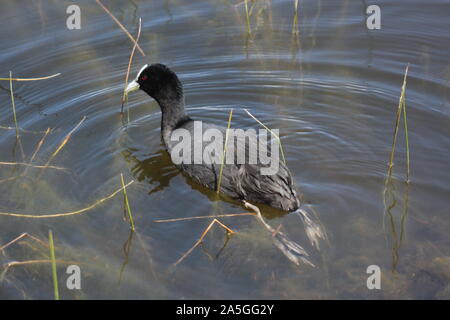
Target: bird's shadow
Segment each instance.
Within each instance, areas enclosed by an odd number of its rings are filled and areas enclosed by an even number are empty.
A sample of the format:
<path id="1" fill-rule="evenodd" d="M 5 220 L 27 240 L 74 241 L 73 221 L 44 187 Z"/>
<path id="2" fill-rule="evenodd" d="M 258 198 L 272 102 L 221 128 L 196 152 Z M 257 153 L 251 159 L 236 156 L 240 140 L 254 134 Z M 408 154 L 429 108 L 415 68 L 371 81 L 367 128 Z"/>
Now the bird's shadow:
<path id="1" fill-rule="evenodd" d="M 185 182 L 194 190 L 200 192 L 213 202 L 222 201 L 245 208 L 241 202 L 222 194 L 218 194 L 214 191 L 203 186 L 180 171 L 172 162 L 169 154 L 162 145 L 157 151 L 149 155 L 143 155 L 142 150 L 135 148 L 129 147 L 121 153 L 126 161 L 132 165 L 131 172 L 137 181 L 142 182 L 146 181 L 151 185 L 156 185 L 147 193 L 150 195 L 162 191 L 169 186 L 172 179 L 180 174 L 185 177 Z M 288 213 L 263 204 L 257 204 L 262 214 L 266 219 L 271 219 L 281 217 Z"/>

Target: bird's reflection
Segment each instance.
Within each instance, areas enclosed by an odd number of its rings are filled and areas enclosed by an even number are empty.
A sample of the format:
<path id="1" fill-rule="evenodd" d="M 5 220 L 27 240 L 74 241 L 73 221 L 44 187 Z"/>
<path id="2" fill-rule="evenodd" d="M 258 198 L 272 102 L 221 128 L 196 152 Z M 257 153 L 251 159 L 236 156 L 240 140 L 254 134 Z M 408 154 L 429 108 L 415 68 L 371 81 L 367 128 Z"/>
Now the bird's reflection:
<path id="1" fill-rule="evenodd" d="M 232 199 L 221 194 L 220 196 L 214 191 L 203 186 L 182 174 L 172 162 L 170 156 L 161 144 L 159 150 L 151 154 L 144 154 L 140 149 L 130 147 L 121 153 L 126 161 L 132 164 L 131 172 L 138 182 L 147 181 L 152 185 L 158 184 L 150 190 L 148 194 L 153 194 L 162 191 L 170 185 L 170 181 L 179 174 L 183 175 L 187 184 L 192 189 L 200 192 L 207 197 L 210 201 L 215 202 L 220 200 L 237 205 L 244 208 L 241 202 Z M 259 207 L 263 216 L 268 219 L 279 218 L 287 213 L 260 203 Z"/>
<path id="2" fill-rule="evenodd" d="M 139 156 L 140 150 L 135 148 L 129 148 L 121 153 L 129 163 L 133 163 L 131 170 L 134 177 L 141 182 L 147 180 L 152 185 L 156 183 L 159 184 L 148 192 L 150 194 L 164 190 L 169 184 L 171 179 L 178 175 L 179 171 L 173 164 L 168 153 L 162 148 L 149 156 L 141 160 Z"/>

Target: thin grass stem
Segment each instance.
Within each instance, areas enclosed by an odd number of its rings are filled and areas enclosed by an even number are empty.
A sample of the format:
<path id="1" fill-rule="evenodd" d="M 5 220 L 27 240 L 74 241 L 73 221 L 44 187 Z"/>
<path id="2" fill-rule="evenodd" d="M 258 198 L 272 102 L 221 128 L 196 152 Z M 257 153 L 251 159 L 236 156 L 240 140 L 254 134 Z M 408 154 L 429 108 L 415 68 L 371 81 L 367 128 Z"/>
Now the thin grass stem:
<path id="1" fill-rule="evenodd" d="M 9 77 L 10 83 L 10 92 L 12 105 L 13 113 L 14 125 L 15 123 L 16 138 L 19 139 L 19 128 L 16 114 L 16 110 L 14 96 L 12 82 L 12 73 L 10 70 L 10 79 Z"/>
<path id="2" fill-rule="evenodd" d="M 254 216 L 255 214 L 256 213 L 245 212 L 247 213 L 227 214 L 215 215 L 201 216 L 187 217 L 181 218 L 167 219 L 153 220 L 153 222 L 158 223 L 176 222 L 181 221 L 187 221 L 201 219 L 214 218 L 225 217 L 244 216 Z"/>
<path id="3" fill-rule="evenodd" d="M 14 166 L 18 165 L 35 168 L 39 168 L 41 169 L 45 168 L 59 170 L 68 170 L 65 168 L 56 166 L 48 165 L 34 165 L 29 163 L 19 162 L 0 162 L 0 165 L 10 166 Z"/>
<path id="4" fill-rule="evenodd" d="M 126 98 L 127 98 L 126 89 L 128 83 L 130 70 L 131 70 L 131 67 L 135 51 L 140 37 L 141 31 L 141 18 L 139 18 L 139 23 L 138 32 L 136 38 L 136 42 L 135 42 L 131 52 L 128 64 L 127 71 L 125 79 L 125 85 L 123 94 L 122 101 L 121 113 L 123 113 L 123 109 Z M 128 110 L 128 123 L 129 121 L 129 108 Z"/>
<path id="5" fill-rule="evenodd" d="M 137 42 L 133 37 L 128 31 L 116 17 L 112 14 L 108 8 L 106 8 L 100 0 L 96 0 L 97 4 L 101 6 L 104 11 L 113 19 L 116 23 L 125 33 L 130 39 L 137 47 L 138 51 L 140 52 L 142 56 L 145 56 L 145 54 Z"/>
<path id="6" fill-rule="evenodd" d="M 51 230 L 49 230 L 49 240 L 50 252 L 52 264 L 52 274 L 54 290 L 54 298 L 55 300 L 59 300 L 59 295 L 58 282 L 56 265 L 55 252 L 53 238 L 53 234 Z"/>
<path id="7" fill-rule="evenodd" d="M 222 179 L 223 169 L 225 161 L 226 154 L 228 141 L 230 125 L 231 125 L 232 114 L 233 110 L 231 108 L 229 115 L 228 124 L 226 133 L 224 149 L 222 155 L 221 164 L 218 181 L 217 188 L 217 195 L 220 191 L 221 183 Z"/>
<path id="8" fill-rule="evenodd" d="M 406 83 L 407 75 L 409 67 L 409 63 L 406 68 L 403 81 L 400 98 L 399 99 L 399 103 L 397 111 L 396 118 L 394 133 L 393 141 L 389 160 L 388 175 L 387 174 L 386 185 L 389 179 L 391 179 L 392 175 L 393 164 L 396 144 L 397 140 L 399 125 L 402 112 L 404 110 L 405 98 Z M 409 152 L 409 147 L 407 142 L 407 149 Z M 406 116 L 404 116 L 404 119 L 406 119 Z"/>
<path id="9" fill-rule="evenodd" d="M 0 251 L 3 251 L 10 246 L 15 243 L 22 239 L 27 238 L 27 237 L 37 242 L 46 247 L 48 247 L 48 246 L 45 242 L 38 238 L 27 233 L 23 233 L 11 241 L 0 247 Z"/>
<path id="10" fill-rule="evenodd" d="M 20 82 L 31 81 L 35 81 L 44 80 L 56 77 L 60 75 L 61 75 L 61 73 L 57 73 L 49 76 L 33 78 L 0 78 L 0 81 L 16 81 Z"/>
<path id="11" fill-rule="evenodd" d="M 243 1 L 245 2 L 246 19 L 247 27 L 247 33 L 249 34 L 251 33 L 250 16 L 248 6 L 248 0 Z"/>
<path id="12" fill-rule="evenodd" d="M 280 150 L 282 157 L 283 163 L 286 164 L 286 161 L 280 137 L 270 129 L 266 126 L 254 116 L 246 109 L 244 109 L 247 113 L 248 114 L 256 121 L 267 130 L 276 138 L 279 145 Z"/>
<path id="13" fill-rule="evenodd" d="M 50 157 L 46 164 L 47 167 L 50 163 L 63 148 L 67 143 L 71 137 L 73 133 L 77 130 L 86 119 L 86 116 L 84 116 L 80 122 L 67 134 L 58 147 L 53 153 Z"/>
<path id="14" fill-rule="evenodd" d="M 404 99 L 403 102 L 403 116 L 405 132 L 406 155 L 407 157 L 407 183 L 411 182 L 410 181 L 410 154 L 409 147 L 408 128 L 407 124 L 406 105 L 406 99 Z M 406 70 L 405 73 L 405 77 L 404 81 L 406 86 L 406 74 L 408 70 Z M 408 69 L 409 65 L 409 63 L 407 67 Z"/>

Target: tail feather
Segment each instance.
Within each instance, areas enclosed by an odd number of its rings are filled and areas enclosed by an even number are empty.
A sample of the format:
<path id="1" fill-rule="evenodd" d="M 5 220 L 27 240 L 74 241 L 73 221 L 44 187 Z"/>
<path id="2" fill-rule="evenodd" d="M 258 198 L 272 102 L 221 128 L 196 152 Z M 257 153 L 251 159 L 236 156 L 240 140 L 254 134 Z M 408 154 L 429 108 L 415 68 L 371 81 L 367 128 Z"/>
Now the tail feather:
<path id="1" fill-rule="evenodd" d="M 310 241 L 312 246 L 316 247 L 317 250 L 320 250 L 320 239 L 326 240 L 326 233 L 318 222 L 314 221 L 315 217 L 313 213 L 311 214 L 307 212 L 312 209 L 308 207 L 303 206 L 292 212 L 297 214 L 302 220 L 305 227 L 307 237 Z"/>

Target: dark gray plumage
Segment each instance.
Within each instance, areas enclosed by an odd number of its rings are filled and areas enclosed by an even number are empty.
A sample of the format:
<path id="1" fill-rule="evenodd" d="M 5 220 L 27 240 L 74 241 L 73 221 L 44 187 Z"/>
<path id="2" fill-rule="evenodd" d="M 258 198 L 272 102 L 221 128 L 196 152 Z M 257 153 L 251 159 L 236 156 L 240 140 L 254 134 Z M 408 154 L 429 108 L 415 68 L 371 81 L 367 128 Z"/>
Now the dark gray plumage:
<path id="1" fill-rule="evenodd" d="M 282 161 L 277 160 L 280 166 L 276 174 L 270 175 L 262 175 L 260 169 L 264 166 L 259 163 L 255 164 L 224 164 L 220 190 L 224 194 L 234 199 L 263 204 L 285 211 L 293 211 L 298 209 L 300 205 L 290 172 Z M 171 141 L 172 131 L 182 128 L 194 133 L 194 121 L 185 113 L 183 92 L 181 83 L 175 73 L 167 67 L 161 64 L 154 64 L 145 67 L 140 71 L 134 85 L 147 93 L 157 101 L 162 111 L 161 130 L 162 138 L 169 153 L 172 153 L 174 147 L 177 142 Z M 221 164 L 203 164 L 180 164 L 176 166 L 189 177 L 211 190 L 217 190 L 220 168 Z M 226 128 L 212 125 L 203 122 L 203 131 L 213 128 L 221 131 L 225 138 Z M 236 140 L 244 141 L 246 155 L 255 148 L 249 148 L 249 139 L 238 135 Z M 206 143 L 200 140 L 196 143 L 202 143 L 203 147 L 211 142 Z M 237 142 L 232 145 L 236 154 Z M 222 141 L 219 146 L 224 146 Z M 269 150 L 268 156 L 272 155 Z M 195 135 L 191 134 L 193 140 Z"/>
<path id="2" fill-rule="evenodd" d="M 246 139 L 244 131 L 236 132 L 234 143 L 227 143 L 227 155 L 234 151 L 234 160 L 224 162 L 220 191 L 233 199 L 242 201 L 247 208 L 252 207 L 258 214 L 257 216 L 266 229 L 271 231 L 275 245 L 292 261 L 298 265 L 301 261 L 312 265 L 307 258 L 307 254 L 300 245 L 288 239 L 284 233 L 275 230 L 265 222 L 260 213 L 258 208 L 250 203 L 269 205 L 274 208 L 295 213 L 300 217 L 305 226 L 306 233 L 312 245 L 319 249 L 319 239 L 326 239 L 326 235 L 320 226 L 306 208 L 300 207 L 300 202 L 289 170 L 284 163 L 275 157 L 277 153 L 272 153 L 264 142 L 267 157 L 279 167 L 271 176 L 262 174 L 261 169 L 271 164 L 262 165 L 259 150 L 255 151 L 255 140 Z M 183 173 L 200 184 L 212 190 L 217 190 L 219 181 L 221 161 L 203 161 L 215 157 L 215 151 L 204 148 L 208 145 L 222 154 L 226 132 L 225 128 L 202 122 L 202 128 L 199 135 L 195 134 L 196 122 L 185 113 L 182 85 L 174 72 L 162 64 L 145 65 L 140 71 L 136 79 L 129 83 L 126 89 L 126 93 L 140 89 L 144 91 L 158 102 L 162 112 L 161 125 L 161 135 L 167 149 L 173 160 L 177 153 L 178 141 L 172 141 L 173 135 L 187 129 L 188 136 L 187 141 L 191 142 L 191 156 L 194 155 L 194 141 L 201 145 L 202 155 L 198 163 L 192 162 L 175 164 Z M 207 129 L 218 129 L 221 133 L 219 140 L 203 141 L 202 136 Z M 258 154 L 256 163 L 248 161 L 236 161 L 237 149 L 241 152 L 245 150 L 245 159 L 250 158 L 249 154 Z M 258 140 L 258 149 L 260 145 Z"/>

